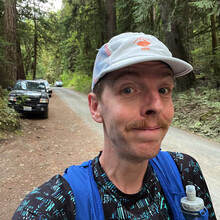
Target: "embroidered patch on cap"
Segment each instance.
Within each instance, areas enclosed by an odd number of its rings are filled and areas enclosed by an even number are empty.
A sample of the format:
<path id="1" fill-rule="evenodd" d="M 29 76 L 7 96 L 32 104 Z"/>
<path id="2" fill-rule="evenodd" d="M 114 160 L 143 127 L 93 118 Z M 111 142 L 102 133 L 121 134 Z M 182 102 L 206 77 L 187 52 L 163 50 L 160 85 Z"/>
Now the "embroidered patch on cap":
<path id="1" fill-rule="evenodd" d="M 141 47 L 142 50 L 150 50 L 149 45 L 151 44 L 150 40 L 143 37 L 140 37 L 136 39 L 133 43 Z"/>

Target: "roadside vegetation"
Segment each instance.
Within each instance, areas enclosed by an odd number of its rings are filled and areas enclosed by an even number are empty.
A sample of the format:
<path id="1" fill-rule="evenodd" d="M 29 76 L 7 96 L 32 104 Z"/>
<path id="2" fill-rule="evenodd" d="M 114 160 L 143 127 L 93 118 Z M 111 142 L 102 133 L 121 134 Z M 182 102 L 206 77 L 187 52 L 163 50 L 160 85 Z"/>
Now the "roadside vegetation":
<path id="1" fill-rule="evenodd" d="M 219 89 L 215 88 L 208 88 L 203 85 L 197 85 L 197 86 L 188 90 L 184 92 L 176 93 L 174 92 L 173 96 L 175 111 L 175 116 L 173 121 L 172 126 L 180 128 L 184 130 L 189 131 L 207 138 L 220 142 L 220 93 Z"/>
<path id="2" fill-rule="evenodd" d="M 13 109 L 9 107 L 8 106 L 7 96 L 8 92 L 6 90 L 2 90 L 0 86 L 0 141 L 2 137 L 10 132 L 16 132 L 20 127 L 20 121 L 19 114 Z"/>

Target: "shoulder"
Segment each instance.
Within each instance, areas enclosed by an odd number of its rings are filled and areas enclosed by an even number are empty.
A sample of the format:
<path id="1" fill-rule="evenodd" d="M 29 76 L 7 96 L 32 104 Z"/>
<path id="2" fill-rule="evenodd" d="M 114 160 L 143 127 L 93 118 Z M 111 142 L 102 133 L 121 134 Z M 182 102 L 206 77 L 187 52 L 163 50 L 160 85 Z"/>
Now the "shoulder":
<path id="1" fill-rule="evenodd" d="M 172 152 L 168 151 L 169 154 L 171 155 L 175 162 L 179 163 L 184 162 L 184 163 L 188 162 L 186 163 L 190 162 L 189 163 L 193 161 L 194 162 L 196 162 L 195 158 L 194 158 L 191 156 L 187 154 L 178 152 Z"/>
<path id="2" fill-rule="evenodd" d="M 196 159 L 189 155 L 184 153 L 174 152 L 168 152 L 171 156 L 176 164 L 180 172 L 183 182 L 185 182 L 187 184 L 191 184 L 197 179 L 204 179 L 203 176 L 200 166 Z"/>
<path id="3" fill-rule="evenodd" d="M 171 156 L 176 164 L 178 168 L 181 173 L 185 172 L 188 173 L 193 171 L 193 174 L 196 175 L 200 174 L 202 172 L 199 164 L 195 158 L 189 155 L 184 153 L 174 152 L 168 152 Z"/>
<path id="4" fill-rule="evenodd" d="M 63 177 L 59 175 L 56 175 L 46 182 L 34 190 L 29 194 L 25 198 L 22 202 L 18 207 L 12 219 L 15 220 L 19 219 L 23 219 L 23 216 L 28 217 L 28 219 L 37 219 L 41 218 L 52 219 L 74 219 L 74 214 L 75 206 L 74 197 L 71 189 L 69 185 Z"/>

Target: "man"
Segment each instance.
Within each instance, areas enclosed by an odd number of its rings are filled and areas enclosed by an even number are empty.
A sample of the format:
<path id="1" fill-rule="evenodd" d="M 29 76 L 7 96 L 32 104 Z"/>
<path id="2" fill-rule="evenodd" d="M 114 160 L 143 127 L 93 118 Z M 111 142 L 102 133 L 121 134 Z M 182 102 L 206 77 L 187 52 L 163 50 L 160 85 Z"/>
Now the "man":
<path id="1" fill-rule="evenodd" d="M 174 78 L 189 73 L 192 69 L 191 65 L 172 56 L 167 47 L 155 37 L 141 33 L 124 33 L 113 38 L 98 51 L 94 67 L 92 91 L 88 96 L 89 105 L 92 117 L 97 122 L 103 124 L 104 136 L 104 145 L 103 150 L 94 160 L 83 163 L 80 167 L 72 166 L 66 170 L 64 176 L 57 175 L 27 196 L 15 212 L 13 219 L 147 219 L 184 219 L 179 205 L 180 197 L 178 197 L 177 205 L 172 204 L 176 201 L 172 196 L 170 200 L 166 190 L 166 184 L 162 184 L 152 158 L 158 158 L 159 163 L 163 163 L 168 159 L 160 159 L 160 151 L 161 143 L 172 121 L 174 114 L 173 102 L 171 97 L 174 84 Z M 170 182 L 175 187 L 174 179 L 179 179 L 184 188 L 189 184 L 196 186 L 197 196 L 203 199 L 209 214 L 209 219 L 216 219 L 207 187 L 198 164 L 192 157 L 179 153 L 169 152 L 169 156 L 173 162 L 172 167 L 177 167 L 177 175 Z M 169 180 L 169 168 L 166 164 L 164 171 Z"/>

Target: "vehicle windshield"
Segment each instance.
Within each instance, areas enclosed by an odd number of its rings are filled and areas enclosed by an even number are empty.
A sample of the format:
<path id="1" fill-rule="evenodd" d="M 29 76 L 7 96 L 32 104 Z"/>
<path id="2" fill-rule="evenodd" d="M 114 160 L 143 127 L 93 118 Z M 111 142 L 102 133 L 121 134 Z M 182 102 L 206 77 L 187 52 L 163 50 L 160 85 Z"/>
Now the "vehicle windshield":
<path id="1" fill-rule="evenodd" d="M 25 81 L 21 81 L 17 82 L 14 86 L 14 90 L 21 90 L 36 91 L 40 91 L 44 90 L 45 92 L 45 87 L 44 83 L 33 82 Z"/>
<path id="2" fill-rule="evenodd" d="M 43 83 L 44 83 L 46 87 L 49 87 L 49 84 L 47 80 L 38 80 Z"/>

